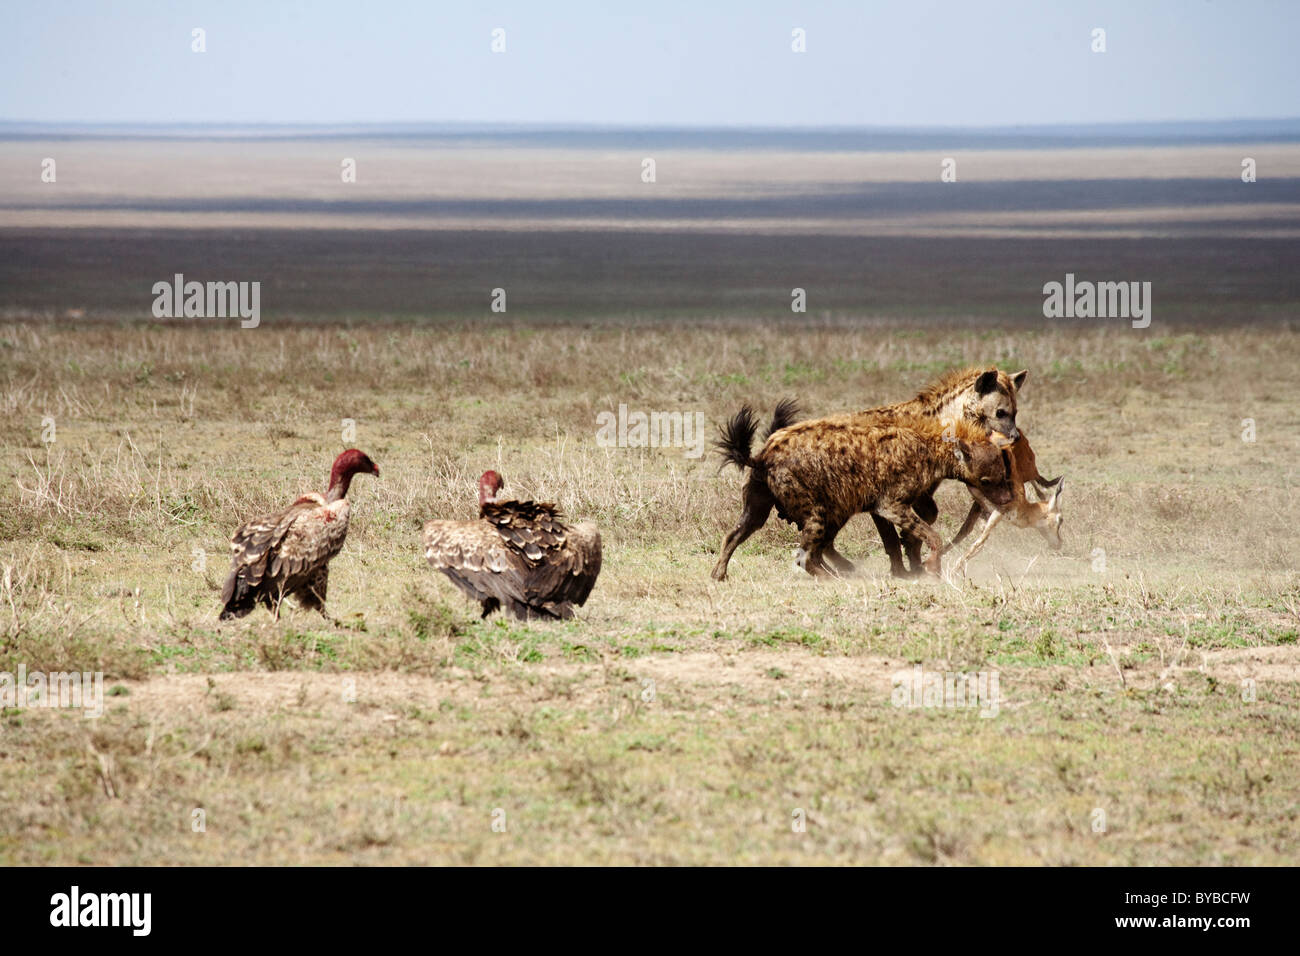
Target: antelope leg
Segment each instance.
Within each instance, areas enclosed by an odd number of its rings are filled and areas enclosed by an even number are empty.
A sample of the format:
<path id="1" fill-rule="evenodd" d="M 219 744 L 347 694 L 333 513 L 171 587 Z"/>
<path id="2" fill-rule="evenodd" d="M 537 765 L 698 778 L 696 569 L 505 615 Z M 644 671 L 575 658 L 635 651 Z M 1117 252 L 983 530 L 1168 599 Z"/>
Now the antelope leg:
<path id="1" fill-rule="evenodd" d="M 962 570 L 968 561 L 984 547 L 992 531 L 1004 516 L 1003 512 L 999 510 L 993 510 L 980 534 L 967 551 L 956 563 L 953 569 L 954 573 Z"/>

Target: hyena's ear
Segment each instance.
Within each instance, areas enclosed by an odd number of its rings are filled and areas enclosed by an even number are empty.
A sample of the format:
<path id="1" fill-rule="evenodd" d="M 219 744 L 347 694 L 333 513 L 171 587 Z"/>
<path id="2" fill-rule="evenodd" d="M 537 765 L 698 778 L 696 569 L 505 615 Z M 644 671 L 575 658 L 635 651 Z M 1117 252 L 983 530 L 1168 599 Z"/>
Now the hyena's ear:
<path id="1" fill-rule="evenodd" d="M 975 389 L 977 394 L 984 395 L 994 391 L 997 387 L 998 383 L 998 373 L 996 369 L 991 369 L 985 371 L 978 376 L 975 382 Z"/>
<path id="2" fill-rule="evenodd" d="M 1011 377 L 1014 388 L 1018 392 L 1023 386 L 1028 374 L 1028 370 L 1024 369 L 1016 373 Z"/>

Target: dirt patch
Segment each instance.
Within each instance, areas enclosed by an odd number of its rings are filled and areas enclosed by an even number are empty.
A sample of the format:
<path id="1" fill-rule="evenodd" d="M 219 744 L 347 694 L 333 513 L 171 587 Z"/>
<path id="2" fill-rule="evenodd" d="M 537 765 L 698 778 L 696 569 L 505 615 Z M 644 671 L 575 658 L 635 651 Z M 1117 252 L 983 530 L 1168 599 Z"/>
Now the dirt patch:
<path id="1" fill-rule="evenodd" d="M 1250 678 L 1258 682 L 1300 682 L 1300 645 L 1275 645 L 1261 647 L 1235 648 L 1203 652 L 1190 656 L 1178 670 L 1193 670 L 1208 674 L 1219 680 L 1237 682 Z"/>
<path id="2" fill-rule="evenodd" d="M 770 691 L 775 684 L 790 694 L 835 682 L 848 686 L 878 688 L 888 695 L 892 675 L 911 667 L 897 658 L 816 656 L 795 650 L 749 650 L 743 653 L 699 652 L 655 656 L 620 662 L 614 657 L 598 663 L 552 663 L 489 675 L 452 668 L 437 676 L 385 672 L 363 673 L 240 672 L 213 675 L 193 674 L 160 676 L 145 680 L 118 682 L 128 693 L 110 699 L 112 705 L 123 705 L 129 710 L 177 715 L 223 709 L 263 711 L 309 708 L 327 717 L 360 712 L 376 720 L 415 708 L 433 708 L 445 701 L 470 702 L 508 689 L 523 701 L 548 699 L 547 681 L 569 681 L 577 693 L 597 693 L 602 686 L 615 680 L 653 680 L 660 689 L 705 690 L 711 694 L 730 688 L 752 691 Z"/>

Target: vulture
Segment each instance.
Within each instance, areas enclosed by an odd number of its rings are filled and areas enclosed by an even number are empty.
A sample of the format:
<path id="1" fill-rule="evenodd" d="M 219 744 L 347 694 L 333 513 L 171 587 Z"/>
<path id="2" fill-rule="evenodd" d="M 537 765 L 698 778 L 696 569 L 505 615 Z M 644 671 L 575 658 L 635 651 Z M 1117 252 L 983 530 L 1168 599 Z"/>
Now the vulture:
<path id="1" fill-rule="evenodd" d="M 587 600 L 601 568 L 601 539 L 595 524 L 567 525 L 554 504 L 529 501 L 497 500 L 505 481 L 494 471 L 486 471 L 479 480 L 480 519 L 468 521 L 436 520 L 425 523 L 423 537 L 425 557 L 434 568 L 443 572 L 465 595 L 481 603 L 484 618 L 503 607 L 521 621 L 532 618 L 567 619 Z"/>
<path id="2" fill-rule="evenodd" d="M 353 475 L 360 473 L 379 475 L 379 470 L 367 455 L 354 448 L 340 453 L 333 465 L 326 494 L 307 493 L 283 511 L 249 520 L 238 529 L 231 541 L 232 567 L 223 587 L 221 620 L 247 615 L 259 602 L 272 610 L 278 620 L 282 600 L 290 595 L 303 607 L 325 613 L 329 561 L 343 548 L 349 521 L 350 505 L 346 498 Z"/>

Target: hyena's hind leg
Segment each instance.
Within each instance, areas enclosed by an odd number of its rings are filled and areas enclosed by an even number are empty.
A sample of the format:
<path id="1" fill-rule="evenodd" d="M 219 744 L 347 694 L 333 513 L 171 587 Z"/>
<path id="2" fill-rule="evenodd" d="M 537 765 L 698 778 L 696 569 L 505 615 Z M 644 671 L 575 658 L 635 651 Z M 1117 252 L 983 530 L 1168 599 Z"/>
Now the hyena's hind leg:
<path id="1" fill-rule="evenodd" d="M 775 502 L 765 482 L 751 474 L 742 491 L 742 514 L 738 525 L 729 533 L 724 541 L 720 556 L 712 572 L 712 576 L 716 581 L 726 580 L 728 563 L 736 548 L 756 531 L 763 526 L 770 514 Z"/>
<path id="2" fill-rule="evenodd" d="M 828 542 L 840 528 L 836 527 L 832 530 L 827 524 L 824 509 L 815 506 L 803 523 L 800 548 L 796 560 L 799 566 L 815 577 L 832 574 L 822 558 Z"/>
<path id="3" fill-rule="evenodd" d="M 894 523 L 905 536 L 910 535 L 922 542 L 930 548 L 930 555 L 923 563 L 925 570 L 936 575 L 940 574 L 941 566 L 942 540 L 930 525 L 919 519 L 907 502 L 883 501 L 876 504 L 872 509 L 874 514 Z"/>

